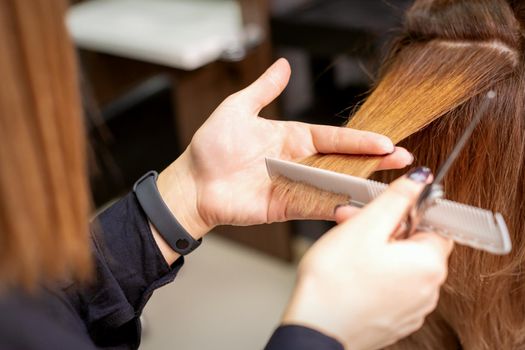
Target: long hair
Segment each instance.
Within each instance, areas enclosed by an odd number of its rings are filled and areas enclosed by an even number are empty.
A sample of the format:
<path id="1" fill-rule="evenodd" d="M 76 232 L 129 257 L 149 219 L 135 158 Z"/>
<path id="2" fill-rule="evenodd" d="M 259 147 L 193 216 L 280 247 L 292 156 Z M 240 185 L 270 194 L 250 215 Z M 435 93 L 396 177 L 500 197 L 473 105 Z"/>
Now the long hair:
<path id="1" fill-rule="evenodd" d="M 89 206 L 85 162 L 85 143 L 76 74 L 76 65 L 73 48 L 65 28 L 64 19 L 67 2 L 60 0 L 34 0 L 28 1 L 0 0 L 0 75 L 2 79 L 0 96 L 0 288 L 23 287 L 30 290 L 40 282 L 66 277 L 84 279 L 90 272 L 90 253 L 88 229 Z"/>
<path id="2" fill-rule="evenodd" d="M 407 12 L 404 31 L 391 50 L 375 88 L 346 126 L 383 133 L 414 152 L 417 164 L 437 169 L 443 162 L 473 117 L 487 91 L 492 88 L 498 94 L 469 143 L 444 181 L 446 198 L 503 213 L 510 230 L 514 248 L 509 256 L 495 256 L 458 245 L 450 258 L 449 278 L 443 288 L 438 308 L 421 331 L 396 346 L 401 349 L 453 349 L 458 343 L 466 349 L 513 349 L 525 347 L 525 237 L 525 85 L 525 74 L 523 56 L 523 29 L 520 24 L 524 7 L 516 1 L 492 0 L 418 0 Z M 282 196 L 292 196 L 292 211 L 306 213 L 331 210 L 342 198 L 324 193 L 323 201 L 307 186 L 278 179 L 275 191 Z M 301 162 L 306 164 L 353 175 L 366 177 L 373 173 L 381 158 L 337 155 L 316 155 Z M 375 175 L 387 182 L 399 175 L 399 171 Z"/>

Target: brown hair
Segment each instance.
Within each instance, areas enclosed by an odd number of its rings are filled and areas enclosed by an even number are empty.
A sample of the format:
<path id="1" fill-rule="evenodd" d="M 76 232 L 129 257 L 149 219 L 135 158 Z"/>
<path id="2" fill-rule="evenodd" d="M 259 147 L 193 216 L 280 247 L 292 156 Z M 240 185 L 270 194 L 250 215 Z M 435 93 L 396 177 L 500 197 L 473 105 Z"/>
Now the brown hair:
<path id="1" fill-rule="evenodd" d="M 64 19 L 66 3 L 60 0 L 33 0 L 29 1 L 1 0 L 0 5 L 0 74 L 2 81 L 0 92 L 0 232 L 0 288 L 22 286 L 26 288 L 34 287 L 36 283 L 66 277 L 84 278 L 90 273 L 90 259 L 88 227 L 88 213 L 89 208 L 85 162 L 84 137 L 76 75 L 76 64 L 73 50 L 65 28 Z"/>
<path id="2" fill-rule="evenodd" d="M 511 232 L 514 248 L 509 256 L 495 256 L 468 248 L 458 246 L 451 257 L 449 278 L 444 287 L 438 308 L 421 331 L 394 347 L 402 349 L 450 349 L 459 344 L 468 349 L 512 349 L 525 347 L 525 276 L 523 271 L 525 260 L 525 217 L 525 74 L 522 54 L 523 38 L 520 23 L 523 7 L 516 2 L 497 0 L 418 0 L 407 13 L 404 33 L 394 46 L 384 66 L 380 79 L 370 96 L 346 126 L 384 133 L 413 152 L 419 165 L 426 165 L 435 170 L 444 160 L 475 113 L 486 91 L 494 89 L 498 100 L 492 104 L 468 145 L 444 181 L 447 198 L 503 213 Z M 318 155 L 302 161 L 306 164 L 359 176 L 369 176 L 375 169 L 381 158 L 335 155 Z M 316 194 L 304 185 L 289 183 L 281 179 L 276 184 L 276 192 L 283 196 L 291 195 L 292 211 L 311 213 L 315 210 L 331 211 L 342 197 L 323 194 L 333 200 L 315 201 Z M 375 176 L 389 181 L 399 175 L 399 171 Z M 307 203 L 315 203 L 315 208 Z"/>

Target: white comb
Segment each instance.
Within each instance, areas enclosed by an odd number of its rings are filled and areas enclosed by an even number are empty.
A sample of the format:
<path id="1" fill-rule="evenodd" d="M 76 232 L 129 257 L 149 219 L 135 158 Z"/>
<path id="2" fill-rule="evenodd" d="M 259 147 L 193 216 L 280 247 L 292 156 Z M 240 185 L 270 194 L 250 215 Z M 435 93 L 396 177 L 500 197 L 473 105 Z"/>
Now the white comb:
<path id="1" fill-rule="evenodd" d="M 511 242 L 505 221 L 501 214 L 475 207 L 443 199 L 437 199 L 435 204 L 426 211 L 420 225 L 425 228 L 433 228 L 441 235 L 449 237 L 458 243 L 477 249 L 500 255 L 506 254 L 511 251 Z M 366 205 L 382 193 L 389 186 L 382 183 L 300 164 L 271 158 L 266 158 L 267 170 L 271 178 L 282 176 L 296 182 L 301 182 L 324 191 L 347 195 L 351 198 L 350 204 L 360 207 Z"/>

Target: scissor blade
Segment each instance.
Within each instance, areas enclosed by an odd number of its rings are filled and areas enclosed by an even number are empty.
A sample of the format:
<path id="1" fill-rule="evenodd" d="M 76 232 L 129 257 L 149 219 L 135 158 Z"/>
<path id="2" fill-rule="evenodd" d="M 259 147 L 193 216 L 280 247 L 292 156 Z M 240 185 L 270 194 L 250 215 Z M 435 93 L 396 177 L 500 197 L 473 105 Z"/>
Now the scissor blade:
<path id="1" fill-rule="evenodd" d="M 496 97 L 496 93 L 492 90 L 488 92 L 483 100 L 482 104 L 476 112 L 475 116 L 459 140 L 446 160 L 439 169 L 437 173 L 433 182 L 435 184 L 440 184 L 461 152 L 469 139 L 485 114 L 488 107 L 491 101 Z"/>

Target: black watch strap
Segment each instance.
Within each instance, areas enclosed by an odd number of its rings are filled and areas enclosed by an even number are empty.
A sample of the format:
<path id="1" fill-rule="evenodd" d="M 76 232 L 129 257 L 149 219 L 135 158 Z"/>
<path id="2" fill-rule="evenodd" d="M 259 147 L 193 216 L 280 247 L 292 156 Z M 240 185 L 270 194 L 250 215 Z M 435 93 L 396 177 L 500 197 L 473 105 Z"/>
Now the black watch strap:
<path id="1" fill-rule="evenodd" d="M 187 255 L 195 249 L 201 244 L 202 239 L 196 240 L 188 233 L 176 219 L 163 200 L 158 190 L 156 182 L 159 174 L 155 171 L 150 171 L 140 178 L 134 185 L 133 190 L 142 208 L 151 222 L 155 227 L 159 233 L 173 250 L 182 255 Z"/>

